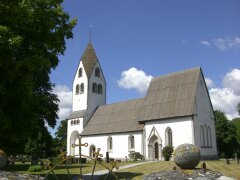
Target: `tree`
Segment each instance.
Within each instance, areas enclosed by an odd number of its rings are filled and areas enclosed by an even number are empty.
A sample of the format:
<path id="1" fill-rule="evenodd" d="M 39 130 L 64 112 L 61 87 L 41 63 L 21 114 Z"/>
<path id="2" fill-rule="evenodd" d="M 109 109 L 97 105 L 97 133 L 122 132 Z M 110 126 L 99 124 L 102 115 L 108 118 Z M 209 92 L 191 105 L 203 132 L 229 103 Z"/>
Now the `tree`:
<path id="1" fill-rule="evenodd" d="M 57 136 L 54 139 L 56 151 L 58 151 L 62 149 L 66 149 L 67 143 L 67 120 L 62 120 L 61 123 L 58 128 L 55 134 Z"/>
<path id="2" fill-rule="evenodd" d="M 237 137 L 238 147 L 237 154 L 238 152 L 238 157 L 240 157 L 240 118 L 236 118 L 232 120 L 232 123 L 236 126 L 237 130 Z"/>
<path id="3" fill-rule="evenodd" d="M 226 158 L 232 157 L 234 154 L 235 151 L 236 153 L 238 148 L 237 137 L 237 129 L 233 122 L 229 121 L 224 113 L 218 110 L 213 113 L 215 113 L 216 121 L 216 129 L 217 147 L 219 156 L 223 156 Z"/>
<path id="4" fill-rule="evenodd" d="M 61 6 L 62 0 L 5 0 L 0 2 L 0 70 L 1 74 L 0 79 L 0 140 L 0 147 L 8 153 L 18 153 L 23 151 L 25 143 L 29 138 L 36 136 L 36 129 L 42 129 L 46 122 L 50 127 L 54 127 L 56 123 L 58 107 L 58 98 L 52 91 L 54 86 L 50 81 L 49 75 L 54 68 L 58 65 L 59 61 L 58 56 L 64 53 L 65 48 L 65 40 L 73 37 L 72 30 L 76 23 L 76 20 L 70 20 L 68 15 Z"/>

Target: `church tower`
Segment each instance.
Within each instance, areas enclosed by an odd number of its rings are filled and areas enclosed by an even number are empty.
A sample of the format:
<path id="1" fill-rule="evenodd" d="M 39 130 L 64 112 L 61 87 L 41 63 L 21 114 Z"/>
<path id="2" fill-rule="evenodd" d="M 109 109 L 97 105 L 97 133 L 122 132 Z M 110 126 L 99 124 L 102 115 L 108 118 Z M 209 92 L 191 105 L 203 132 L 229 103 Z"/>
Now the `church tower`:
<path id="1" fill-rule="evenodd" d="M 72 102 L 72 112 L 67 119 L 68 123 L 67 128 L 67 155 L 73 155 L 79 154 L 78 148 L 71 147 L 73 143 L 78 144 L 78 138 L 81 133 L 98 106 L 106 104 L 106 82 L 99 62 L 92 44 L 90 40 L 82 56 L 73 81 Z"/>
<path id="2" fill-rule="evenodd" d="M 98 106 L 105 104 L 106 104 L 106 82 L 99 62 L 92 44 L 93 43 L 89 42 L 80 60 L 79 66 L 78 66 L 73 83 L 73 97 L 72 108 L 73 112 L 78 111 L 85 111 L 84 117 L 84 121 L 83 125 L 85 126 L 87 122 L 91 116 Z"/>

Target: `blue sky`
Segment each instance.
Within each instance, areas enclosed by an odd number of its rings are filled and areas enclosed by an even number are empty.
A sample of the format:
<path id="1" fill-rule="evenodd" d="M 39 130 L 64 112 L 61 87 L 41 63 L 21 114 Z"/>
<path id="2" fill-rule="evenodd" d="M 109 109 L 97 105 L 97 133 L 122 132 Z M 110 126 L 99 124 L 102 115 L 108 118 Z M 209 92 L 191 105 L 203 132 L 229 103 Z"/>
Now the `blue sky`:
<path id="1" fill-rule="evenodd" d="M 81 56 L 89 41 L 89 28 L 92 24 L 92 42 L 103 70 L 107 83 L 107 103 L 117 102 L 135 98 L 143 97 L 151 78 L 169 73 L 183 70 L 198 66 L 202 67 L 208 85 L 214 108 L 222 110 L 231 118 L 238 116 L 235 109 L 237 102 L 240 102 L 240 0 L 213 0 L 209 1 L 177 0 L 170 0 L 166 1 L 160 0 L 80 0 L 65 0 L 63 4 L 63 8 L 72 18 L 77 17 L 79 21 L 73 31 L 74 38 L 66 41 L 66 50 L 64 55 L 59 57 L 61 61 L 59 65 L 51 74 L 51 80 L 56 84 L 56 88 L 54 92 L 58 94 L 60 99 L 60 119 L 66 117 L 71 110 L 71 100 L 72 82 Z"/>

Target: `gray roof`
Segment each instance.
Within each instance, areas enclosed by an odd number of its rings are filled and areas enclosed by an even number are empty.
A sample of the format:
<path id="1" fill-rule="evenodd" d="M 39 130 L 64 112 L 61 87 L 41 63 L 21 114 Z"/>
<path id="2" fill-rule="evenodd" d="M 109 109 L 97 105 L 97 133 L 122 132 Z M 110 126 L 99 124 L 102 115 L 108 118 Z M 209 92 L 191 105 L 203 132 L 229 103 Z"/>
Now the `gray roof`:
<path id="1" fill-rule="evenodd" d="M 84 129 L 81 134 L 84 135 L 104 134 L 113 133 L 125 132 L 142 131 L 143 128 L 143 124 L 139 124 L 138 122 L 138 118 L 142 105 L 143 99 L 135 99 L 137 100 L 132 100 L 124 102 L 107 105 L 100 106 L 93 115 L 87 125 Z"/>
<path id="2" fill-rule="evenodd" d="M 193 69 L 187 70 L 155 78 L 153 78 L 151 82 L 146 96 L 143 105 L 143 110 L 141 113 L 141 119 L 138 121 L 147 121 L 151 120 L 168 118 L 185 116 L 192 115 L 194 110 L 195 99 L 197 87 L 197 84 L 199 77 L 201 69 L 199 68 L 195 68 Z"/>
<path id="3" fill-rule="evenodd" d="M 75 111 L 71 112 L 71 114 L 66 118 L 68 119 L 72 119 L 84 117 L 86 110 L 81 110 L 79 111 Z"/>
<path id="4" fill-rule="evenodd" d="M 91 42 L 90 41 L 86 48 L 84 52 L 82 58 L 81 56 L 81 60 L 87 76 L 89 78 L 97 61 L 97 57 L 95 51 Z"/>
<path id="5" fill-rule="evenodd" d="M 197 84 L 201 70 L 200 68 L 191 69 L 162 76 L 152 79 L 146 96 L 142 99 L 138 99 L 114 104 L 100 106 L 93 115 L 88 123 L 84 129 L 81 135 L 87 135 L 102 134 L 124 132 L 141 131 L 143 128 L 143 123 L 146 121 L 155 120 L 159 120 L 167 118 L 181 117 L 193 115 L 194 112 L 195 98 L 197 90 Z"/>

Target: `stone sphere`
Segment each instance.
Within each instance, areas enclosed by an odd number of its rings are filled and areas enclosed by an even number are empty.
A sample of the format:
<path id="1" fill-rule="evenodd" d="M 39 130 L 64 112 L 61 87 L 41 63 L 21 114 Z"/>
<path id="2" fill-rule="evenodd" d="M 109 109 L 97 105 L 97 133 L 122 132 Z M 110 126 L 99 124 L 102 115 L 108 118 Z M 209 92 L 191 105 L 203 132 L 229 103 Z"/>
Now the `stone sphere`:
<path id="1" fill-rule="evenodd" d="M 0 149 L 0 168 L 5 166 L 7 162 L 7 157 L 5 153 L 3 153 L 5 152 Z"/>
<path id="2" fill-rule="evenodd" d="M 173 155 L 174 161 L 176 165 L 183 169 L 192 169 L 196 167 L 199 163 L 201 158 L 200 151 L 198 147 L 192 144 L 183 144 L 179 146 L 174 150 Z"/>

